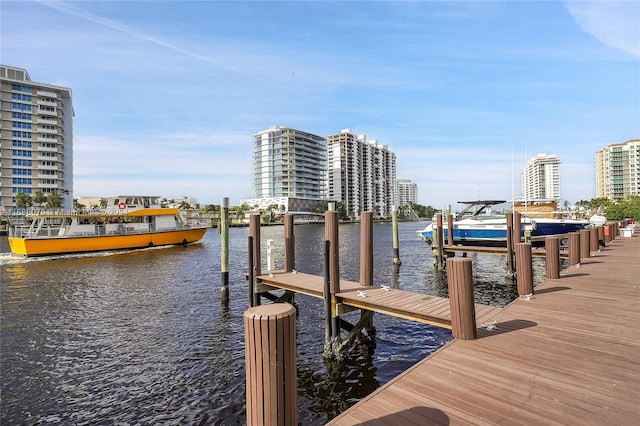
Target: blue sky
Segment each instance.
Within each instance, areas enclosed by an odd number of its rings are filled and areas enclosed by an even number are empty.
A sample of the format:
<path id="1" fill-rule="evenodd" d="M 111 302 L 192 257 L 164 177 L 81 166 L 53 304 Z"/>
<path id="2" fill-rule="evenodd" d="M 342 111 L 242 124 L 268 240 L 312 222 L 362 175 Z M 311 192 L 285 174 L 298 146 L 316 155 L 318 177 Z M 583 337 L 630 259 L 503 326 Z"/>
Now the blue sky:
<path id="1" fill-rule="evenodd" d="M 137 193 L 196 197 L 201 204 L 219 204 L 222 197 L 229 196 L 233 205 L 252 196 L 252 134 L 277 123 L 327 137 L 346 127 L 388 146 L 397 156 L 398 178 L 409 178 L 419 185 L 419 204 L 441 207 L 467 198 L 509 199 L 520 194 L 520 173 L 527 160 L 539 153 L 555 154 L 561 158 L 561 196 L 571 202 L 594 198 L 594 153 L 600 147 L 640 137 L 640 2 L 532 1 L 293 2 L 247 1 L 93 1 L 65 2 L 1 0 L 0 63 L 26 68 L 33 80 L 72 88 L 74 107 L 74 197 Z"/>

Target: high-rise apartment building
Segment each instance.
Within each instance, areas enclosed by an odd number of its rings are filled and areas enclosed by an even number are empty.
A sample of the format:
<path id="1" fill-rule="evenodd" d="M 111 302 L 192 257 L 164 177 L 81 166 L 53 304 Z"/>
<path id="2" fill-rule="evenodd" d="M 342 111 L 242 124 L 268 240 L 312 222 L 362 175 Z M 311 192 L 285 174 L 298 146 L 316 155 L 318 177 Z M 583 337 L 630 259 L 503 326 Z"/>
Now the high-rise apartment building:
<path id="1" fill-rule="evenodd" d="M 16 205 L 15 198 L 18 193 L 26 193 L 32 197 L 40 190 L 45 197 L 51 193 L 59 194 L 64 208 L 71 208 L 73 201 L 73 113 L 71 89 L 32 81 L 25 69 L 0 65 L 1 104 L 0 149 L 0 199 L 4 208 L 8 210 Z"/>
<path id="2" fill-rule="evenodd" d="M 530 159 L 522 172 L 521 179 L 522 193 L 523 199 L 528 200 L 539 199 L 556 200 L 560 200 L 560 160 L 556 155 L 538 154 L 537 156 Z"/>
<path id="3" fill-rule="evenodd" d="M 602 148 L 597 151 L 595 157 L 596 197 L 599 198 L 605 197 L 610 199 L 623 198 L 629 195 L 640 195 L 640 139 L 633 139 L 622 143 L 613 144 Z"/>
<path id="4" fill-rule="evenodd" d="M 417 203 L 417 184 L 413 183 L 410 179 L 397 179 L 397 185 L 398 199 L 397 203 L 398 207 L 404 206 L 410 203 Z"/>
<path id="5" fill-rule="evenodd" d="M 387 145 L 379 145 L 376 140 L 367 141 L 366 135 L 354 135 L 350 129 L 345 129 L 338 133 L 327 137 L 329 166 L 328 171 L 328 199 L 343 202 L 349 217 L 358 218 L 362 211 L 372 211 L 377 217 L 389 217 L 392 211 L 392 207 L 396 202 L 396 155 L 389 150 Z"/>
<path id="6" fill-rule="evenodd" d="M 242 202 L 252 205 L 257 204 L 261 209 L 273 204 L 284 205 L 286 211 L 311 211 L 316 207 L 326 204 L 325 196 L 326 186 L 327 146 L 325 138 L 306 132 L 282 126 L 272 126 L 253 135 L 254 175 L 254 198 Z"/>

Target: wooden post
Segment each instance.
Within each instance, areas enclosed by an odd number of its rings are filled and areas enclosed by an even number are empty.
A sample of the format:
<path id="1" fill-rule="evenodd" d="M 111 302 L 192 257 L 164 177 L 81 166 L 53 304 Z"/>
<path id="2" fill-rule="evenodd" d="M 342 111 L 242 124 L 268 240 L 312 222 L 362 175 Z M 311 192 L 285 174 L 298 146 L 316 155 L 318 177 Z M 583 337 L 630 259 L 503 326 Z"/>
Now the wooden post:
<path id="1" fill-rule="evenodd" d="M 597 229 L 598 237 L 598 241 L 599 247 L 601 246 L 605 246 L 605 235 L 604 231 L 605 227 L 603 226 L 598 226 Z"/>
<path id="2" fill-rule="evenodd" d="M 443 234 L 444 236 L 443 227 L 443 216 L 441 212 L 436 215 L 437 221 L 437 266 L 439 270 L 443 270 L 445 265 L 444 258 L 444 251 L 443 246 L 444 242 Z"/>
<path id="3" fill-rule="evenodd" d="M 260 295 L 255 292 L 255 277 L 261 275 L 261 251 L 260 228 L 260 214 L 251 214 L 249 223 L 250 227 L 249 233 L 253 238 L 253 267 L 254 281 L 250 283 L 251 287 L 254 289 L 253 294 L 253 302 L 252 306 L 256 306 L 260 305 Z"/>
<path id="4" fill-rule="evenodd" d="M 546 267 L 547 279 L 558 279 L 560 276 L 560 267 L 559 244 L 559 237 L 545 237 L 546 263 Z"/>
<path id="5" fill-rule="evenodd" d="M 340 276 L 339 253 L 339 240 L 338 227 L 339 221 L 338 212 L 334 210 L 325 211 L 325 240 L 330 241 L 329 254 L 329 282 L 331 298 L 332 332 L 332 338 L 338 338 L 340 329 L 338 316 L 335 309 L 337 302 L 335 294 L 340 292 Z"/>
<path id="6" fill-rule="evenodd" d="M 295 246 L 294 223 L 294 216 L 291 214 L 285 214 L 284 219 L 285 248 L 285 253 L 284 266 L 285 272 L 292 272 L 295 267 Z"/>
<path id="7" fill-rule="evenodd" d="M 448 215 L 447 213 L 447 226 L 448 234 L 447 232 L 448 241 L 448 245 L 453 245 L 454 243 L 454 235 L 453 215 L 449 213 Z"/>
<path id="8" fill-rule="evenodd" d="M 521 296 L 531 294 L 533 293 L 533 279 L 532 264 L 531 243 L 516 243 L 516 273 L 518 294 Z"/>
<path id="9" fill-rule="evenodd" d="M 248 236 L 248 288 L 249 306 L 251 307 L 255 306 L 255 302 L 256 298 L 255 293 L 255 276 L 254 257 L 253 259 L 254 253 L 253 247 L 254 245 L 254 241 L 252 236 Z"/>
<path id="10" fill-rule="evenodd" d="M 253 426 L 272 425 L 297 425 L 297 383 L 296 360 L 296 309 L 288 303 L 275 303 L 249 308 L 244 314 L 246 374 L 246 409 L 247 425 Z"/>
<path id="11" fill-rule="evenodd" d="M 589 233 L 590 231 L 590 250 L 593 254 L 593 252 L 597 252 L 599 249 L 598 234 L 598 230 L 594 227 L 595 228 L 590 228 Z"/>
<path id="12" fill-rule="evenodd" d="M 360 286 L 373 286 L 373 212 L 362 212 L 360 218 Z"/>
<path id="13" fill-rule="evenodd" d="M 392 235 L 393 239 L 394 261 L 395 266 L 401 264 L 399 252 L 398 224 L 397 209 L 394 204 L 392 207 Z M 361 219 L 362 221 L 362 214 Z"/>
<path id="14" fill-rule="evenodd" d="M 454 338 L 465 340 L 470 340 L 477 339 L 474 293 L 473 286 L 472 263 L 471 259 L 467 258 L 448 258 L 446 261 L 450 306 L 452 331 Z"/>
<path id="15" fill-rule="evenodd" d="M 569 234 L 569 265 L 576 265 L 580 263 L 580 232 L 573 232 Z"/>
<path id="16" fill-rule="evenodd" d="M 219 230 L 221 238 L 221 302 L 223 306 L 229 306 L 229 273 L 228 269 L 229 253 L 229 197 L 223 197 L 221 205 L 221 217 Z"/>
<path id="17" fill-rule="evenodd" d="M 580 230 L 580 253 L 581 259 L 588 259 L 590 256 L 590 231 L 587 229 L 582 229 L 584 230 Z"/>
<path id="18" fill-rule="evenodd" d="M 373 212 L 362 212 L 360 218 L 360 286 L 372 286 L 374 269 L 373 263 L 374 259 L 373 246 Z M 375 333 L 373 325 L 372 312 L 361 309 L 361 321 L 364 321 L 362 328 L 366 329 L 369 335 Z M 394 254 L 398 257 L 397 242 L 397 216 L 393 226 L 394 232 Z M 397 268 L 400 264 L 399 256 L 397 262 L 394 258 L 394 267 Z"/>
<path id="19" fill-rule="evenodd" d="M 510 276 L 513 277 L 515 272 L 513 254 L 513 219 L 514 219 L 512 214 L 507 214 L 506 219 L 506 235 L 507 257 L 507 265 L 509 272 Z"/>
<path id="20" fill-rule="evenodd" d="M 521 213 L 516 211 L 512 211 L 513 219 L 513 248 L 517 244 L 522 242 L 522 232 Z M 517 264 L 517 259 L 516 262 Z"/>
<path id="21" fill-rule="evenodd" d="M 325 239 L 324 254 L 324 290 L 323 294 L 324 298 L 325 318 L 325 348 L 331 343 L 332 331 L 332 301 L 330 283 L 330 241 Z"/>

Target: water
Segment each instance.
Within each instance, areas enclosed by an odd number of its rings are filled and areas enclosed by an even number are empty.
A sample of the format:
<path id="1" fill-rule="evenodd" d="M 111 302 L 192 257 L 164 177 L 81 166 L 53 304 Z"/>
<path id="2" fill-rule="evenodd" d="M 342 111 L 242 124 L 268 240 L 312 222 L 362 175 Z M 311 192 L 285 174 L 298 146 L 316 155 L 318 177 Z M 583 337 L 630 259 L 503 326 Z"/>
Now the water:
<path id="1" fill-rule="evenodd" d="M 215 229 L 208 232 L 202 242 L 188 247 L 154 248 L 131 252 L 26 259 L 11 257 L 4 236 L 0 242 L 1 314 L 1 423 L 36 425 L 61 424 L 245 424 L 245 383 L 243 314 L 248 306 L 247 285 L 243 275 L 247 268 L 247 228 L 230 229 L 230 306 L 223 309 L 220 296 L 220 241 Z M 451 331 L 376 314 L 374 323 L 378 333 L 373 347 L 355 346 L 343 362 L 328 361 L 322 358 L 324 334 L 323 301 L 297 294 L 298 396 L 299 422 L 305 425 L 323 424 L 450 340 Z M 374 283 L 429 294 L 446 295 L 446 278 L 439 274 L 434 275 L 431 251 L 414 233 L 422 224 L 401 222 L 399 231 L 401 267 L 394 268 L 391 224 L 374 224 Z M 477 301 L 503 306 L 516 296 L 515 286 L 507 277 L 503 256 L 473 254 Z M 323 225 L 296 225 L 296 268 L 302 272 L 323 274 Z M 341 276 L 346 279 L 359 279 L 359 225 L 340 225 Z M 275 268 L 283 267 L 283 227 L 275 226 L 261 228 L 263 247 L 268 239 L 273 239 Z M 544 262 L 534 261 L 535 282 L 542 281 Z M 346 317 L 353 323 L 358 317 Z"/>

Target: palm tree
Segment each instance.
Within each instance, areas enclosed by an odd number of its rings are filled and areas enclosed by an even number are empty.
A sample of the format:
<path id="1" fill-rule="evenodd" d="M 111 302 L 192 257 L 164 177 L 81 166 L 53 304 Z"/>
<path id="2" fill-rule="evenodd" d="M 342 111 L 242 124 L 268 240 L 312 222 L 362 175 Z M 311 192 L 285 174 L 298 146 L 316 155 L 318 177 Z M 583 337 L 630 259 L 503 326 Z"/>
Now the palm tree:
<path id="1" fill-rule="evenodd" d="M 43 193 L 43 192 L 39 190 L 34 193 L 34 195 L 32 199 L 34 204 L 39 205 L 37 206 L 42 206 L 46 203 L 47 199 L 47 198 Z"/>

